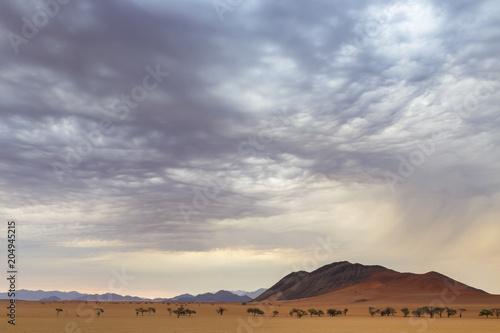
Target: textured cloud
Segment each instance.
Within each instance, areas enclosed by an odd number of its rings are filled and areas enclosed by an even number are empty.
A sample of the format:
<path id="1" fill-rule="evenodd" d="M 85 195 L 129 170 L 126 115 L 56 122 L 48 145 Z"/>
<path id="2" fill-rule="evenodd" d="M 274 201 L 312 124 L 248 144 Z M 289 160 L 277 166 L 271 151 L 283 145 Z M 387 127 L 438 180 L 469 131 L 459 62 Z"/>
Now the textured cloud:
<path id="1" fill-rule="evenodd" d="M 73 1 L 46 9 L 42 1 L 0 3 L 0 32 L 4 35 L 0 65 L 0 179 L 4 218 L 18 218 L 31 274 L 43 274 L 35 258 L 42 254 L 51 258 L 63 248 L 69 255 L 56 257 L 67 265 L 69 256 L 101 262 L 101 273 L 124 251 L 135 258 L 144 251 L 157 251 L 168 257 L 190 253 L 201 262 L 214 251 L 287 251 L 313 248 L 318 236 L 330 234 L 339 245 L 338 253 L 318 264 L 340 259 L 370 262 L 412 271 L 400 253 L 421 253 L 427 260 L 417 260 L 422 269 L 440 269 L 489 291 L 499 292 L 497 285 L 465 274 L 460 264 L 440 260 L 453 255 L 467 233 L 473 236 L 466 242 L 480 257 L 500 251 L 499 247 L 483 241 L 484 231 L 498 215 L 499 180 L 499 45 L 498 4 L 494 1 L 331 2 L 246 1 L 219 16 L 211 2 L 107 1 Z M 61 275 L 70 274 L 60 265 L 54 264 Z M 261 264 L 271 273 L 272 259 Z M 438 251 L 435 261 L 427 259 Z"/>

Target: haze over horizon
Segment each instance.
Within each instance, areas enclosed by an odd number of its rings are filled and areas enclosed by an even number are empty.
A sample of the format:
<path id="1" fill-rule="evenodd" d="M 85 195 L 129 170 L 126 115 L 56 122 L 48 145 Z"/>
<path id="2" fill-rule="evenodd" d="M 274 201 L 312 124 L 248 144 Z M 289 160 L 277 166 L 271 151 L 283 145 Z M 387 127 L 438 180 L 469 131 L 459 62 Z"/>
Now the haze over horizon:
<path id="1" fill-rule="evenodd" d="M 39 0 L 0 2 L 1 61 L 0 65 L 0 193 L 3 245 L 7 220 L 17 220 L 19 272 L 18 289 L 76 291 L 88 293 L 109 292 L 145 297 L 171 297 L 179 294 L 269 287 L 291 271 L 312 270 L 337 260 L 379 265 L 402 272 L 423 273 L 433 270 L 488 293 L 500 294 L 499 276 L 500 192 L 499 116 L 500 94 L 500 3 L 493 1 L 311 1 L 208 1 L 109 0 L 70 1 L 47 10 Z"/>

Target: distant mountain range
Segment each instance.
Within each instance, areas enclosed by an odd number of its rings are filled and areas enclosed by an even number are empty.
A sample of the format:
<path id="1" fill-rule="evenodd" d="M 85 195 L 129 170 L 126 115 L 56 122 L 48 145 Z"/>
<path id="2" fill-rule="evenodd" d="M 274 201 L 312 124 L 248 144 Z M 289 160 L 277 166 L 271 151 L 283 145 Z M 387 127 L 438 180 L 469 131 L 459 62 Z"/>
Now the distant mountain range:
<path id="1" fill-rule="evenodd" d="M 138 297 L 130 296 L 124 296 L 112 293 L 100 294 L 90 294 L 80 293 L 75 291 L 67 292 L 58 291 L 28 290 L 21 289 L 21 290 L 16 291 L 16 299 L 27 300 L 40 300 L 44 301 L 59 300 L 85 300 L 92 301 L 96 300 L 109 301 L 142 301 L 146 299 Z M 7 299 L 8 297 L 7 293 L 0 293 L 0 299 Z"/>
<path id="2" fill-rule="evenodd" d="M 380 266 L 366 266 L 358 263 L 352 264 L 346 261 L 342 261 L 323 266 L 312 272 L 300 271 L 291 273 L 284 277 L 269 289 L 254 299 L 254 301 L 273 300 L 293 300 L 316 297 L 323 295 L 331 295 L 329 299 L 341 298 L 355 302 L 377 299 L 390 294 L 399 297 L 407 297 L 427 295 L 438 295 L 444 291 L 449 293 L 451 289 L 459 290 L 461 295 L 471 295 L 481 297 L 488 294 L 481 290 L 463 284 L 437 272 L 429 272 L 424 274 L 402 273 Z"/>
<path id="3" fill-rule="evenodd" d="M 244 290 L 230 291 L 234 294 L 241 296 L 248 296 L 252 299 L 256 298 L 257 297 L 267 290 L 267 288 L 262 288 L 252 292 L 242 291 Z"/>
<path id="4" fill-rule="evenodd" d="M 112 293 L 100 294 L 87 294 L 74 291 L 68 292 L 57 291 L 27 290 L 22 290 L 16 291 L 16 299 L 29 300 L 51 301 L 66 300 L 82 300 L 93 301 L 97 300 L 104 301 L 154 301 L 177 302 L 246 302 L 261 294 L 261 293 L 267 289 L 260 289 L 253 292 L 237 291 L 243 293 L 243 295 L 239 295 L 231 292 L 222 290 L 215 293 L 206 293 L 195 296 L 188 294 L 184 294 L 171 298 L 156 298 L 152 300 L 151 299 L 132 296 L 124 296 Z M 7 293 L 0 293 L 0 299 L 7 299 L 8 297 Z"/>
<path id="5" fill-rule="evenodd" d="M 221 290 L 215 293 L 206 293 L 195 296 L 188 294 L 177 296 L 173 298 L 161 298 L 155 299 L 155 301 L 178 302 L 247 302 L 253 299 L 246 295 L 241 296 L 228 291 Z"/>

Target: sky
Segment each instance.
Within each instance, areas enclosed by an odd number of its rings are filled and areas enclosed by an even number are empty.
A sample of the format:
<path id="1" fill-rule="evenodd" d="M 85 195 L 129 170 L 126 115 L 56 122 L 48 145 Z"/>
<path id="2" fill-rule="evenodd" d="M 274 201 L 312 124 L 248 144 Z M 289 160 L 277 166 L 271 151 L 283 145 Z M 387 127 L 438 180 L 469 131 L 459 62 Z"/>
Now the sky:
<path id="1" fill-rule="evenodd" d="M 23 1 L 0 2 L 0 211 L 2 243 L 6 244 L 7 220 L 17 221 L 17 288 L 126 294 L 147 297 L 168 297 L 187 292 L 193 294 L 221 290 L 252 290 L 269 287 L 291 271 L 312 270 L 337 260 L 381 265 L 398 271 L 420 273 L 436 271 L 487 292 L 500 294 L 500 242 L 500 149 L 500 61 L 500 4 L 496 1 L 307 1 L 217 0 L 213 1 L 93 0 Z"/>

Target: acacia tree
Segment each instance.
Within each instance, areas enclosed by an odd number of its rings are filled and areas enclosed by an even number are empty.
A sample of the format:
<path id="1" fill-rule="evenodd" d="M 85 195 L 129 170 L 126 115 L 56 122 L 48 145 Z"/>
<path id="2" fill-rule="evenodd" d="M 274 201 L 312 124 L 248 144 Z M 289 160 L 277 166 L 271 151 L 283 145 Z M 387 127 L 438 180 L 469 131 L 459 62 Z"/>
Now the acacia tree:
<path id="1" fill-rule="evenodd" d="M 276 317 L 279 313 L 279 311 L 275 310 L 273 312 L 273 317 Z"/>
<path id="2" fill-rule="evenodd" d="M 289 312 L 290 316 L 293 316 L 293 313 L 295 313 L 299 319 L 300 318 L 303 317 L 307 312 L 301 309 L 295 308 L 294 308 Z"/>
<path id="3" fill-rule="evenodd" d="M 383 310 L 378 310 L 382 317 L 383 316 L 387 316 L 396 314 L 397 312 L 394 308 L 390 307 L 387 307 Z"/>
<path id="4" fill-rule="evenodd" d="M 387 307 L 385 310 L 387 314 L 387 315 L 391 315 L 394 316 L 397 312 L 394 308 L 390 307 Z"/>
<path id="5" fill-rule="evenodd" d="M 424 312 L 430 315 L 430 318 L 433 318 L 435 313 L 435 308 L 433 307 L 428 307 L 426 306 L 422 308 Z"/>
<path id="6" fill-rule="evenodd" d="M 457 310 L 449 308 L 446 308 L 447 313 L 447 317 L 448 317 L 456 315 L 457 311 Z"/>
<path id="7" fill-rule="evenodd" d="M 380 313 L 380 310 L 370 306 L 369 308 L 369 312 L 372 318 L 375 314 Z"/>
<path id="8" fill-rule="evenodd" d="M 93 310 L 95 310 L 98 317 L 99 318 L 102 312 L 103 314 L 104 310 L 101 308 L 96 308 Z"/>
<path id="9" fill-rule="evenodd" d="M 172 309 L 171 308 L 167 308 L 168 313 L 169 311 L 169 315 L 170 317 L 172 313 Z"/>
<path id="10" fill-rule="evenodd" d="M 317 312 L 319 317 L 322 317 L 320 316 L 325 314 L 324 313 L 322 310 L 318 310 Z"/>
<path id="11" fill-rule="evenodd" d="M 500 308 L 496 308 L 491 310 L 493 313 L 497 318 L 498 319 L 500 315 Z"/>
<path id="12" fill-rule="evenodd" d="M 220 307 L 215 311 L 222 316 L 225 311 L 226 311 L 228 310 L 222 307 Z"/>
<path id="13" fill-rule="evenodd" d="M 148 311 L 147 310 L 141 307 L 137 309 L 135 309 L 137 316 L 140 311 L 141 315 L 142 316 L 145 314 L 143 313 Z"/>
<path id="14" fill-rule="evenodd" d="M 59 313 L 63 311 L 63 309 L 57 308 L 55 309 L 57 313 L 57 315 L 58 317 Z"/>
<path id="15" fill-rule="evenodd" d="M 406 307 L 400 310 L 404 315 L 404 317 L 407 317 L 410 312 L 408 308 Z"/>
<path id="16" fill-rule="evenodd" d="M 156 309 L 152 307 L 149 307 L 147 310 L 149 316 L 151 313 L 151 312 L 156 313 Z"/>
<path id="17" fill-rule="evenodd" d="M 460 319 L 462 316 L 462 312 L 466 312 L 467 310 L 462 308 L 460 309 L 459 310 L 460 314 L 459 315 Z"/>
<path id="18" fill-rule="evenodd" d="M 263 315 L 264 313 L 264 311 L 260 310 L 262 309 L 256 308 L 248 308 L 247 311 L 247 313 L 251 313 L 253 316 L 258 315 L 256 314 Z"/>
<path id="19" fill-rule="evenodd" d="M 438 314 L 440 317 L 441 318 L 442 318 L 442 314 L 445 310 L 445 308 L 437 307 L 434 310 L 434 312 Z"/>
<path id="20" fill-rule="evenodd" d="M 493 311 L 487 309 L 483 309 L 479 314 L 479 316 L 486 316 L 487 319 L 489 316 L 493 316 L 494 315 Z"/>
<path id="21" fill-rule="evenodd" d="M 183 306 L 182 306 L 177 309 L 172 311 L 177 315 L 177 319 L 178 318 L 182 315 L 183 317 L 186 313 L 185 310 Z"/>
<path id="22" fill-rule="evenodd" d="M 347 314 L 348 310 L 348 308 L 345 308 L 343 311 L 344 316 Z"/>
<path id="23" fill-rule="evenodd" d="M 318 311 L 315 309 L 308 309 L 308 313 L 309 311 L 311 318 L 312 316 L 313 315 L 318 315 Z"/>
<path id="24" fill-rule="evenodd" d="M 335 309 L 328 309 L 326 313 L 331 316 L 332 316 L 332 317 L 337 315 L 337 310 Z"/>
<path id="25" fill-rule="evenodd" d="M 423 308 L 419 308 L 416 310 L 412 311 L 412 314 L 417 317 L 420 317 L 425 314 L 425 310 L 424 312 Z"/>

